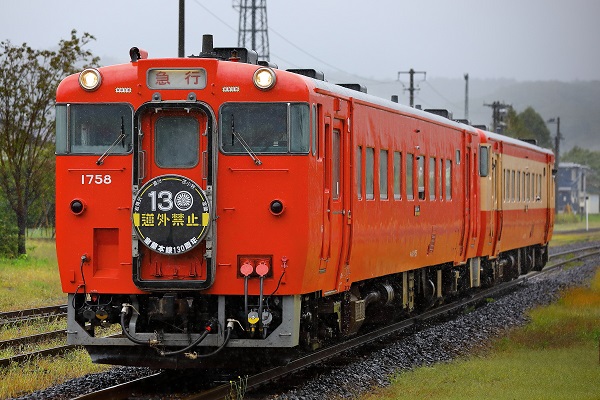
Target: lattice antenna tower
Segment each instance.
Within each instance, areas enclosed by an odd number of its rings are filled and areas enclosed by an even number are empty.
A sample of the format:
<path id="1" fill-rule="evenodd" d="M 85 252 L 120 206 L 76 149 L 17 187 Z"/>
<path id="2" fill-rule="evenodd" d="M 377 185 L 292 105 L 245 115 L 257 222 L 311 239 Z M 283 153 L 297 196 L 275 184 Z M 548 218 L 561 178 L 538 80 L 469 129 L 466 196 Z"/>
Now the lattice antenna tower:
<path id="1" fill-rule="evenodd" d="M 266 0 L 233 0 L 233 8 L 239 11 L 238 47 L 245 47 L 255 50 L 258 54 L 259 59 L 270 61 L 267 16 Z"/>

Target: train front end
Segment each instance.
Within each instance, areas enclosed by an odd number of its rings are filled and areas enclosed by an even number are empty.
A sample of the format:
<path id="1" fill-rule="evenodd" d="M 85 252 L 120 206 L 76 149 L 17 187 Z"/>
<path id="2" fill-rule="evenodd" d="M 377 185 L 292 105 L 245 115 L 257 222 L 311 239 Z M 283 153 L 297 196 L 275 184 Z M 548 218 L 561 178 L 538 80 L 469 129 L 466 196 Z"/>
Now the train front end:
<path id="1" fill-rule="evenodd" d="M 219 366 L 240 363 L 245 354 L 298 346 L 300 333 L 301 293 L 315 290 L 318 282 L 305 277 L 306 261 L 318 253 L 308 232 L 319 231 L 311 222 L 318 207 L 308 195 L 314 183 L 307 177 L 314 159 L 310 158 L 311 114 L 305 81 L 256 64 L 256 54 L 242 49 L 213 49 L 210 44 L 198 57 L 171 59 L 147 59 L 142 51 L 133 47 L 129 64 L 87 70 L 63 80 L 57 92 L 56 187 L 57 254 L 63 290 L 68 294 L 68 343 L 86 346 L 94 362 L 172 368 Z M 214 357 L 222 350 L 231 357 Z"/>

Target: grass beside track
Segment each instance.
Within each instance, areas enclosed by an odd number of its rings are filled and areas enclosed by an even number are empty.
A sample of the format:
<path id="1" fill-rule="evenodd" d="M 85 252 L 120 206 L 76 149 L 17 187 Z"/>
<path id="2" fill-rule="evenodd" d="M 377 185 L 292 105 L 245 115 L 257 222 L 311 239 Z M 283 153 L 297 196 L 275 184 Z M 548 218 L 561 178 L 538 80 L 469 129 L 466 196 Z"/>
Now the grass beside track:
<path id="1" fill-rule="evenodd" d="M 28 256 L 15 259 L 0 259 L 0 311 L 3 312 L 66 303 L 66 296 L 62 291 L 58 273 L 54 240 L 40 239 L 33 239 L 28 239 Z"/>
<path id="2" fill-rule="evenodd" d="M 575 288 L 565 291 L 559 301 L 548 306 L 534 309 L 529 313 L 531 321 L 528 325 L 510 332 L 487 347 L 464 359 L 444 364 L 420 368 L 410 372 L 399 374 L 389 388 L 377 390 L 375 394 L 364 396 L 361 400 L 442 399 L 481 399 L 492 400 L 537 399 L 551 400 L 568 399 L 600 399 L 600 269 L 589 287 Z"/>
<path id="3" fill-rule="evenodd" d="M 11 311 L 66 303 L 66 295 L 62 292 L 58 272 L 54 240 L 28 238 L 28 257 L 10 260 L 0 259 L 0 311 Z M 108 369 L 108 366 L 92 364 L 88 355 L 83 349 L 69 352 L 63 356 L 50 358 L 35 358 L 24 364 L 13 364 L 6 368 L 0 368 L 0 399 L 16 397 L 57 384 L 69 379 Z M 6 326 L 0 329 L 0 341 L 50 330 L 66 329 L 66 320 L 49 319 L 30 324 L 16 324 L 12 326 Z M 0 359 L 14 355 L 14 351 L 1 350 Z M 46 343 L 39 346 L 44 347 L 55 345 L 55 343 Z M 27 348 L 22 350 L 36 350 Z"/>

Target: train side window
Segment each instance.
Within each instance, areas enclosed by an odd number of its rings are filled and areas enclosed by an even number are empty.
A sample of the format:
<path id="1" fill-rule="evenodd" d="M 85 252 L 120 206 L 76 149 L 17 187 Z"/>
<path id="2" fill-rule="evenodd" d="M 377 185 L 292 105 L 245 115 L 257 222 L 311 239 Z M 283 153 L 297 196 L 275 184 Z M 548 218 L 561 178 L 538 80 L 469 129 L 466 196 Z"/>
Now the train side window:
<path id="1" fill-rule="evenodd" d="M 332 191 L 332 198 L 337 201 L 340 197 L 340 193 L 341 187 L 340 188 L 341 178 L 341 147 L 341 133 L 338 129 L 334 129 L 332 137 Z"/>
<path id="2" fill-rule="evenodd" d="M 414 200 L 414 182 L 413 184 L 414 178 L 414 155 L 410 153 L 406 153 L 406 193 L 407 199 Z"/>
<path id="3" fill-rule="evenodd" d="M 524 172 L 522 172 L 522 186 L 521 197 L 521 201 L 525 202 L 527 201 L 529 196 L 528 191 L 529 182 L 528 184 L 529 175 Z"/>
<path id="4" fill-rule="evenodd" d="M 446 190 L 446 200 L 451 200 L 452 198 L 452 161 L 449 159 L 447 159 L 446 162 L 445 180 Z"/>
<path id="5" fill-rule="evenodd" d="M 515 202 L 515 172 L 513 169 L 511 172 L 511 201 Z"/>
<path id="6" fill-rule="evenodd" d="M 457 165 L 460 165 L 461 161 L 461 154 L 460 150 L 457 149 L 455 153 L 455 161 Z"/>
<path id="7" fill-rule="evenodd" d="M 379 185 L 380 199 L 388 199 L 388 150 L 380 150 L 379 159 Z"/>
<path id="8" fill-rule="evenodd" d="M 479 173 L 481 177 L 487 177 L 489 173 L 489 148 L 485 146 L 480 146 L 479 170 Z"/>
<path id="9" fill-rule="evenodd" d="M 516 192 L 515 199 L 516 197 L 516 202 L 520 202 L 521 200 L 521 173 L 520 171 L 516 171 Z"/>
<path id="10" fill-rule="evenodd" d="M 529 194 L 530 188 L 530 174 L 525 172 L 523 172 L 523 197 L 523 201 L 528 202 L 530 198 L 530 192 Z"/>
<path id="11" fill-rule="evenodd" d="M 439 163 L 438 164 L 438 171 L 436 175 L 438 184 L 437 185 L 437 190 L 439 195 L 439 199 L 443 201 L 443 172 L 444 174 L 443 165 L 443 159 L 440 159 Z"/>
<path id="12" fill-rule="evenodd" d="M 505 202 L 509 202 L 510 198 L 510 171 L 507 169 L 505 169 Z"/>
<path id="13" fill-rule="evenodd" d="M 318 137 L 318 111 L 317 105 L 313 104 L 312 109 L 312 130 L 311 135 L 312 141 L 312 154 L 314 157 L 317 153 L 318 143 L 317 139 Z"/>
<path id="14" fill-rule="evenodd" d="M 362 175 L 362 146 L 358 146 L 357 148 L 356 155 L 356 181 L 357 193 L 358 199 L 362 199 L 363 195 L 363 187 L 362 182 L 363 184 Z"/>
<path id="15" fill-rule="evenodd" d="M 431 200 L 435 200 L 436 198 L 436 192 L 435 194 L 436 186 L 436 158 L 434 157 L 430 157 L 429 160 L 428 182 L 429 190 L 429 199 Z"/>
<path id="16" fill-rule="evenodd" d="M 157 120 L 155 126 L 155 162 L 159 167 L 168 168 L 178 167 L 179 168 L 188 168 L 193 167 L 198 164 L 199 158 L 199 138 L 200 136 L 198 120 L 194 117 L 182 116 L 171 116 L 167 117 L 162 117 Z"/>
<path id="17" fill-rule="evenodd" d="M 309 110 L 308 105 L 302 104 L 292 104 L 288 108 L 290 117 L 289 115 L 290 145 L 290 152 L 293 153 L 308 154 L 310 139 Z"/>
<path id="18" fill-rule="evenodd" d="M 417 174 L 418 196 L 419 200 L 425 200 L 425 156 L 421 155 L 417 157 Z"/>
<path id="19" fill-rule="evenodd" d="M 402 156 L 401 152 L 394 152 L 393 158 L 393 181 L 394 199 L 397 200 L 401 199 L 401 194 L 402 160 Z"/>
<path id="20" fill-rule="evenodd" d="M 366 163 L 365 167 L 366 173 L 366 200 L 374 200 L 374 148 L 366 147 Z"/>
<path id="21" fill-rule="evenodd" d="M 55 142 L 57 154 L 64 154 L 69 152 L 67 136 L 68 136 L 67 113 L 67 105 L 56 105 L 55 110 L 55 118 L 56 138 Z"/>

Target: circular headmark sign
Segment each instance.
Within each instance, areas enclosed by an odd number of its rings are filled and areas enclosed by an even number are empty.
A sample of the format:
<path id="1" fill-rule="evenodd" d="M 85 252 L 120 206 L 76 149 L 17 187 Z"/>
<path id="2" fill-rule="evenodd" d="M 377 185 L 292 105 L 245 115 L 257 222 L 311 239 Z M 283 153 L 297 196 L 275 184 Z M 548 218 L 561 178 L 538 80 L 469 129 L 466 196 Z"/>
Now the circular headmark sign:
<path id="1" fill-rule="evenodd" d="M 132 215 L 133 225 L 143 244 L 154 251 L 162 254 L 171 255 L 185 253 L 198 245 L 207 233 L 210 222 L 210 211 L 209 202 L 205 193 L 194 181 L 178 175 L 162 175 L 152 179 L 142 186 L 134 200 Z"/>

